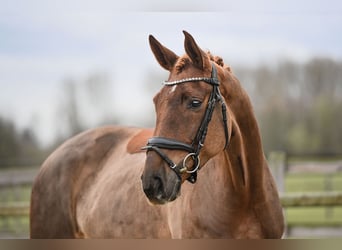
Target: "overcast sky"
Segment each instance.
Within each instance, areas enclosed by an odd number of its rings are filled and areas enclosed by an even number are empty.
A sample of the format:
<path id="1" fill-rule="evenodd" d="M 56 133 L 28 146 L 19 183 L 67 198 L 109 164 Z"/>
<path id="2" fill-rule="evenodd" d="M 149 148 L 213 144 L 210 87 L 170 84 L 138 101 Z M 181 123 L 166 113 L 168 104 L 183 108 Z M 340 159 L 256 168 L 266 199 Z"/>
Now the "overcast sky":
<path id="1" fill-rule="evenodd" d="M 44 144 L 51 142 L 57 130 L 56 105 L 60 102 L 61 84 L 66 77 L 81 79 L 93 72 L 106 72 L 113 86 L 113 107 L 128 107 L 117 111 L 122 117 L 122 122 L 131 125 L 138 125 L 144 113 L 144 106 L 148 105 L 152 106 L 151 96 L 142 96 L 148 73 L 152 70 L 161 73 L 165 72 L 155 61 L 148 44 L 148 35 L 152 34 L 160 41 L 178 54 L 184 54 L 182 30 L 186 30 L 192 34 L 201 47 L 223 57 L 226 63 L 235 66 L 246 65 L 251 66 L 262 63 L 273 64 L 280 60 L 287 59 L 303 62 L 317 56 L 331 57 L 336 60 L 342 60 L 342 2 L 337 0 L 333 1 L 311 0 L 300 1 L 296 0 L 280 1 L 263 0 L 259 1 L 217 1 L 177 0 L 169 1 L 149 0 L 135 1 L 131 0 L 119 1 L 101 0 L 91 1 L 79 0 L 75 1 L 65 0 L 54 1 L 36 0 L 21 1 L 17 0 L 0 0 L 0 116 L 14 120 L 20 129 L 35 124 L 35 132 Z"/>

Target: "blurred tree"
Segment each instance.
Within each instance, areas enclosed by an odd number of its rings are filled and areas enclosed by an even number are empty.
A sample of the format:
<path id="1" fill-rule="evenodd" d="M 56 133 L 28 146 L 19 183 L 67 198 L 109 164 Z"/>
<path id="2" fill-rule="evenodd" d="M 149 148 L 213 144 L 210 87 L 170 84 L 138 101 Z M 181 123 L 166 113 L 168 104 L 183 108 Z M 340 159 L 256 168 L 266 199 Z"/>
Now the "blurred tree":
<path id="1" fill-rule="evenodd" d="M 39 146 L 36 137 L 31 128 L 26 128 L 21 131 L 16 129 L 14 123 L 10 120 L 0 117 L 0 168 L 6 167 L 21 166 L 38 165 L 46 154 Z"/>
<path id="2" fill-rule="evenodd" d="M 331 59 L 321 58 L 317 58 L 312 60 L 305 65 L 303 70 L 304 74 L 304 85 L 307 93 L 306 97 L 308 98 L 307 102 L 313 102 L 319 96 L 324 96 L 328 98 L 334 98 L 335 96 L 334 94 L 338 88 L 338 86 L 342 84 L 341 69 L 341 65 L 340 65 Z"/>
<path id="3" fill-rule="evenodd" d="M 70 134 L 76 134 L 80 132 L 84 129 L 82 123 L 80 116 L 79 104 L 77 94 L 77 87 L 76 82 L 72 79 L 68 79 L 64 82 L 64 86 L 65 102 L 62 106 L 65 116 L 67 124 L 69 131 Z"/>
<path id="4" fill-rule="evenodd" d="M 118 119 L 115 114 L 113 105 L 111 101 L 113 99 L 113 95 L 112 87 L 114 86 L 111 82 L 109 76 L 105 73 L 101 72 L 97 72 L 89 75 L 84 81 L 80 90 L 81 96 L 83 101 L 82 106 L 83 108 L 88 110 L 88 112 L 84 112 L 81 113 L 84 120 L 86 120 L 88 113 L 92 113 L 92 118 L 87 121 L 87 127 L 91 127 L 95 126 L 112 124 L 117 123 Z"/>
<path id="5" fill-rule="evenodd" d="M 5 160 L 3 159 L 13 158 L 17 157 L 20 151 L 20 146 L 16 130 L 14 125 L 13 122 L 12 122 L 1 117 L 0 118 L 0 159 Z"/>
<path id="6" fill-rule="evenodd" d="M 59 134 L 54 144 L 57 145 L 66 139 L 87 129 L 101 125 L 115 123 L 116 119 L 110 101 L 112 97 L 111 84 L 106 73 L 94 73 L 80 79 L 68 78 L 64 80 L 61 90 L 60 100 L 57 109 L 57 115 Z"/>
<path id="7" fill-rule="evenodd" d="M 272 67 L 262 65 L 258 66 L 254 69 L 240 68 L 235 71 L 240 79 L 243 85 L 248 87 L 247 91 L 251 97 L 259 122 L 262 134 L 265 151 L 278 150 L 283 150 L 301 152 L 319 152 L 341 153 L 342 149 L 342 63 L 326 58 L 315 58 L 304 64 L 295 63 L 288 61 L 283 61 Z M 244 81 L 250 81 L 255 86 L 250 88 L 251 84 L 244 84 Z"/>

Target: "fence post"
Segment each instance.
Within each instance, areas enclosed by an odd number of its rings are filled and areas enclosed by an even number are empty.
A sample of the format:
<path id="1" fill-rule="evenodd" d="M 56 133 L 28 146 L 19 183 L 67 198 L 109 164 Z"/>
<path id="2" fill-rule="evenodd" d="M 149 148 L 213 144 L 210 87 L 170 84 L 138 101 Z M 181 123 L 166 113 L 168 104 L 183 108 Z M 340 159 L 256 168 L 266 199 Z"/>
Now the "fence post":
<path id="1" fill-rule="evenodd" d="M 324 180 L 324 191 L 328 192 L 333 190 L 333 175 L 334 174 L 331 173 L 327 174 Z M 325 219 L 327 220 L 332 218 L 333 216 L 334 211 L 332 207 L 327 207 L 325 210 Z"/>
<path id="2" fill-rule="evenodd" d="M 269 153 L 268 162 L 272 173 L 275 179 L 277 186 L 279 192 L 282 193 L 285 191 L 285 177 L 286 153 L 281 151 L 273 151 Z"/>

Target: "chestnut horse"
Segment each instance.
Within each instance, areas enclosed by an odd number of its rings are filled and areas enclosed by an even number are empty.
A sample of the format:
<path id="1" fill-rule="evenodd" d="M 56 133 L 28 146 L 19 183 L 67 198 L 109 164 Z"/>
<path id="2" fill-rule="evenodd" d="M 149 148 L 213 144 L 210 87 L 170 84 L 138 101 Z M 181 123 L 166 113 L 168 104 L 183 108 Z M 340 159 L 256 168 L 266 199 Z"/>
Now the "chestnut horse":
<path id="1" fill-rule="evenodd" d="M 150 47 L 159 64 L 170 73 L 169 78 L 154 99 L 157 118 L 155 129 L 132 128 L 115 126 L 102 127 L 84 132 L 68 140 L 49 156 L 42 166 L 33 186 L 31 200 L 30 223 L 30 234 L 32 238 L 244 238 L 279 238 L 283 235 L 284 223 L 282 210 L 275 184 L 264 156 L 260 134 L 249 98 L 237 79 L 220 57 L 215 57 L 201 49 L 190 34 L 184 31 L 186 55 L 179 56 L 158 42 L 153 36 L 149 37 Z"/>

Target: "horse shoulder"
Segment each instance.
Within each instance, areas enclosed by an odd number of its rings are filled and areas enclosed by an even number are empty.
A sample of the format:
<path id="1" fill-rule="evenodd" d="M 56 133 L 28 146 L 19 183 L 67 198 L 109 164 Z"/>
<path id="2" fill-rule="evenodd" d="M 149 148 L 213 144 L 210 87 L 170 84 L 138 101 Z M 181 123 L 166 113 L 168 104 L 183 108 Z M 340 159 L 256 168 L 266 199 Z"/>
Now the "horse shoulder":
<path id="1" fill-rule="evenodd" d="M 170 237 L 170 233 L 166 223 L 166 216 L 164 207 L 153 206 L 148 202 L 142 190 L 140 177 L 143 169 L 145 158 L 145 153 L 140 148 L 146 144 L 146 136 L 150 136 L 151 130 L 145 129 L 134 130 L 128 137 L 120 141 L 120 146 L 110 153 L 103 164 L 101 171 L 98 172 L 90 184 L 87 184 L 81 193 L 77 202 L 76 216 L 79 229 L 83 237 L 96 238 L 149 238 L 147 237 L 161 238 Z"/>
<path id="2" fill-rule="evenodd" d="M 147 144 L 148 139 L 152 137 L 154 130 L 155 129 L 142 129 L 142 130 L 132 137 L 130 141 L 128 142 L 127 147 L 127 152 L 131 154 L 137 153 L 141 152 L 141 148 Z"/>
<path id="3" fill-rule="evenodd" d="M 100 171 L 108 156 L 120 143 L 125 138 L 129 137 L 132 133 L 130 129 L 112 126 L 99 128 L 87 131 L 75 136 L 64 143 L 51 154 L 43 164 L 37 176 L 32 188 L 30 222 L 32 238 L 73 238 L 78 232 L 78 226 L 75 219 L 76 207 L 76 203 L 79 195 L 84 189 L 88 185 L 93 181 L 96 174 Z"/>

